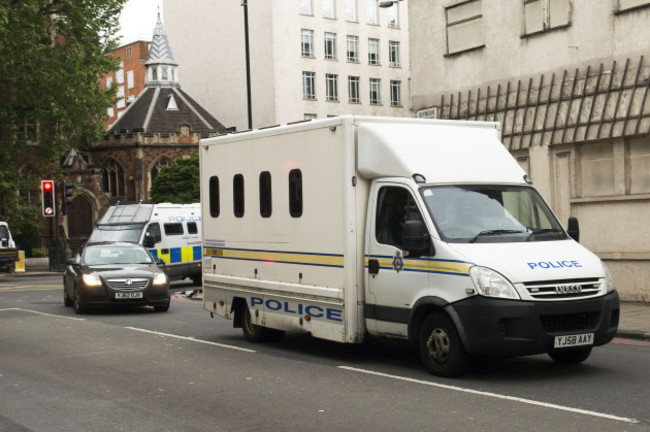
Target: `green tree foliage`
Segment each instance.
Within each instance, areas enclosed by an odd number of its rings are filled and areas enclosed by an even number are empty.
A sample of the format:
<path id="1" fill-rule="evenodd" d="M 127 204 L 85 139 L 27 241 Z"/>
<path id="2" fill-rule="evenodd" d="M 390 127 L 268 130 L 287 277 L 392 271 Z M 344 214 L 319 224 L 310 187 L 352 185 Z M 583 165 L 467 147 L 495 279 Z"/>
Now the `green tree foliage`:
<path id="1" fill-rule="evenodd" d="M 126 0 L 0 0 L 0 124 L 0 218 L 9 220 L 15 227 L 35 212 L 20 201 L 18 191 L 21 179 L 17 172 L 24 161 L 30 161 L 44 176 L 56 178 L 59 158 L 68 147 L 87 147 L 98 141 L 102 133 L 102 117 L 115 98 L 115 88 L 102 90 L 99 84 L 100 76 L 118 68 L 117 60 L 105 53 L 116 48 L 116 33 L 119 28 L 118 17 Z M 37 189 L 38 183 L 27 187 Z"/>
<path id="2" fill-rule="evenodd" d="M 163 168 L 153 181 L 150 193 L 150 200 L 156 203 L 167 202 L 182 204 L 200 202 L 199 158 L 198 153 L 191 153 L 190 158 L 178 160 L 175 164 Z"/>

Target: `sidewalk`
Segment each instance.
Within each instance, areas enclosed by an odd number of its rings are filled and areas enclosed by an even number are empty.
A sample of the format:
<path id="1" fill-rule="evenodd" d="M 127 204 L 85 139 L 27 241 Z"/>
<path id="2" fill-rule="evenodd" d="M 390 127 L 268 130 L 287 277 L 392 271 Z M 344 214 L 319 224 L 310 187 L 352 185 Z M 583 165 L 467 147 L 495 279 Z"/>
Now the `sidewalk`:
<path id="1" fill-rule="evenodd" d="M 619 324 L 618 337 L 624 338 L 646 340 L 650 341 L 650 303 L 621 302 L 621 310 Z M 63 273 L 57 272 L 49 272 L 48 258 L 28 258 L 25 263 L 26 272 L 22 273 L 14 273 L 10 276 L 47 276 L 60 275 Z M 7 276 L 6 274 L 0 273 L 0 277 Z"/>

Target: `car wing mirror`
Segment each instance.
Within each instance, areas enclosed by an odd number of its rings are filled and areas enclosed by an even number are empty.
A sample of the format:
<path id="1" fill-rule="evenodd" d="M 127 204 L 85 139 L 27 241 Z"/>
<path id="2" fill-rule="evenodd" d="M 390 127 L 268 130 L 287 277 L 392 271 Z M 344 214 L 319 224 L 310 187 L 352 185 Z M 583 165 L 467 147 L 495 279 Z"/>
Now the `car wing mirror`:
<path id="1" fill-rule="evenodd" d="M 159 258 L 156 260 L 156 264 L 160 267 L 163 267 L 165 264 L 165 260 L 161 258 Z"/>
<path id="2" fill-rule="evenodd" d="M 578 219 L 574 217 L 570 217 L 568 221 L 568 227 L 567 232 L 571 238 L 572 238 L 577 242 L 579 242 L 580 232 L 579 224 Z"/>

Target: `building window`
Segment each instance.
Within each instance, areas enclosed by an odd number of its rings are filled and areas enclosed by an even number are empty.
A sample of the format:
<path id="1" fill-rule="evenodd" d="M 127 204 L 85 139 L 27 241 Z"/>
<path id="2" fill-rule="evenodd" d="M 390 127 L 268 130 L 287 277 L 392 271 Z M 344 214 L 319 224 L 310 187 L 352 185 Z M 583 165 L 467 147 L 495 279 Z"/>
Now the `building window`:
<path id="1" fill-rule="evenodd" d="M 302 29 L 301 34 L 302 34 L 301 51 L 301 56 L 310 58 L 314 56 L 313 45 L 313 30 Z"/>
<path id="2" fill-rule="evenodd" d="M 360 103 L 360 77 L 356 76 L 348 76 L 348 99 L 349 103 Z"/>
<path id="3" fill-rule="evenodd" d="M 377 25 L 379 24 L 378 15 L 378 5 L 377 0 L 366 0 L 367 16 L 367 24 L 373 25 Z"/>
<path id="4" fill-rule="evenodd" d="M 107 89 L 111 87 L 113 84 L 113 78 L 111 77 L 107 77 L 106 80 L 106 87 Z"/>
<path id="5" fill-rule="evenodd" d="M 313 13 L 312 0 L 299 0 L 300 4 L 299 5 L 299 10 L 300 14 L 307 15 L 313 15 Z"/>
<path id="6" fill-rule="evenodd" d="M 38 187 L 38 183 L 41 177 L 36 169 L 30 165 L 26 165 L 20 172 L 21 180 L 19 188 L 19 194 L 23 202 L 38 203 L 41 199 L 40 192 L 40 188 Z"/>
<path id="7" fill-rule="evenodd" d="M 125 50 L 125 57 L 124 61 L 127 63 L 129 63 L 133 61 L 133 47 L 126 47 Z"/>
<path id="8" fill-rule="evenodd" d="M 157 67 L 152 67 L 151 70 L 151 79 L 152 81 L 156 81 L 158 78 Z"/>
<path id="9" fill-rule="evenodd" d="M 381 103 L 380 92 L 380 86 L 381 80 L 374 78 L 370 78 L 369 83 L 369 87 L 370 105 L 378 105 Z"/>
<path id="10" fill-rule="evenodd" d="M 152 166 L 149 172 L 150 176 L 149 189 L 150 190 L 156 177 L 158 176 L 162 169 L 172 165 L 174 165 L 174 161 L 170 158 L 168 156 L 162 155 Z"/>
<path id="11" fill-rule="evenodd" d="M 317 119 L 317 114 L 313 113 L 304 113 L 304 120 L 313 120 Z"/>
<path id="12" fill-rule="evenodd" d="M 315 72 L 304 72 L 304 70 L 302 74 L 303 88 L 303 99 L 315 100 Z"/>
<path id="13" fill-rule="evenodd" d="M 115 74 L 116 78 L 116 82 L 119 84 L 123 84 L 124 82 L 124 63 L 122 62 L 120 62 L 120 66 L 119 70 L 117 70 Z"/>
<path id="14" fill-rule="evenodd" d="M 618 11 L 624 11 L 650 5 L 650 0 L 618 0 Z"/>
<path id="15" fill-rule="evenodd" d="M 399 26 L 399 4 L 398 2 L 394 2 L 392 6 L 387 9 L 388 22 L 388 26 L 392 28 L 398 28 Z"/>
<path id="16" fill-rule="evenodd" d="M 133 89 L 134 87 L 134 71 L 128 71 L 127 74 L 127 88 L 129 89 Z"/>
<path id="17" fill-rule="evenodd" d="M 389 41 L 389 65 L 392 67 L 399 67 L 400 65 L 400 42 L 396 41 Z"/>
<path id="18" fill-rule="evenodd" d="M 325 60 L 336 60 L 336 34 L 332 33 L 326 32 L 324 37 L 325 53 Z"/>
<path id="19" fill-rule="evenodd" d="M 368 38 L 368 61 L 370 65 L 379 65 L 379 39 Z"/>
<path id="20" fill-rule="evenodd" d="M 345 19 L 350 22 L 357 22 L 357 0 L 345 0 Z"/>
<path id="21" fill-rule="evenodd" d="M 125 99 L 125 89 L 123 85 L 119 86 L 117 91 L 116 96 L 118 99 L 116 105 L 117 109 L 125 108 L 126 104 Z"/>
<path id="22" fill-rule="evenodd" d="M 482 0 L 471 0 L 446 8 L 447 26 L 447 36 L 448 54 L 453 54 L 484 46 L 482 30 Z"/>
<path id="23" fill-rule="evenodd" d="M 294 169 L 289 172 L 289 207 L 290 215 L 295 218 L 301 217 L 303 210 L 302 174 L 300 169 Z"/>
<path id="24" fill-rule="evenodd" d="M 334 74 L 326 74 L 326 101 L 338 101 L 338 75 Z"/>
<path id="25" fill-rule="evenodd" d="M 260 213 L 262 217 L 267 218 L 271 216 L 272 212 L 272 198 L 271 175 L 269 171 L 265 171 L 260 174 L 259 179 L 260 209 Z"/>
<path id="26" fill-rule="evenodd" d="M 233 208 L 235 217 L 240 218 L 244 216 L 244 203 L 245 205 L 244 196 L 244 178 L 242 174 L 236 174 L 233 178 Z"/>
<path id="27" fill-rule="evenodd" d="M 323 17 L 326 18 L 334 19 L 335 17 L 335 1 L 333 0 L 323 0 Z"/>
<path id="28" fill-rule="evenodd" d="M 398 106 L 402 106 L 401 101 L 401 81 L 393 80 L 390 81 L 391 99 L 391 106 L 398 107 Z"/>
<path id="29" fill-rule="evenodd" d="M 562 27 L 569 25 L 569 0 L 524 0 L 524 34 L 528 35 L 545 31 L 555 28 Z"/>
<path id="30" fill-rule="evenodd" d="M 354 36 L 348 35 L 347 38 L 347 61 L 350 62 L 358 63 L 358 43 L 359 39 L 358 36 Z"/>
<path id="31" fill-rule="evenodd" d="M 103 164 L 102 171 L 102 180 L 103 192 L 112 198 L 123 199 L 126 197 L 125 188 L 125 179 L 124 170 L 120 164 L 115 160 L 110 158 Z"/>
<path id="32" fill-rule="evenodd" d="M 212 176 L 209 180 L 209 205 L 210 215 L 213 217 L 219 217 L 220 211 L 220 201 L 219 176 Z"/>

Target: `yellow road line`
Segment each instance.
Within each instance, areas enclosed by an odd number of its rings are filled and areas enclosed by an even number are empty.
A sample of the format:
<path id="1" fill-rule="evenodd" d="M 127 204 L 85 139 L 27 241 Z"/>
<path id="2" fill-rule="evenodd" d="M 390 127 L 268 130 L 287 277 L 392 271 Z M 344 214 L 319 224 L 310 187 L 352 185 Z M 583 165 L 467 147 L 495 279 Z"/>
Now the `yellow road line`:
<path id="1" fill-rule="evenodd" d="M 4 287 L 0 285 L 0 292 L 9 292 L 32 291 L 49 291 L 60 290 L 64 287 L 61 286 L 57 287 L 46 287 L 30 285 L 18 286 L 6 286 Z"/>

